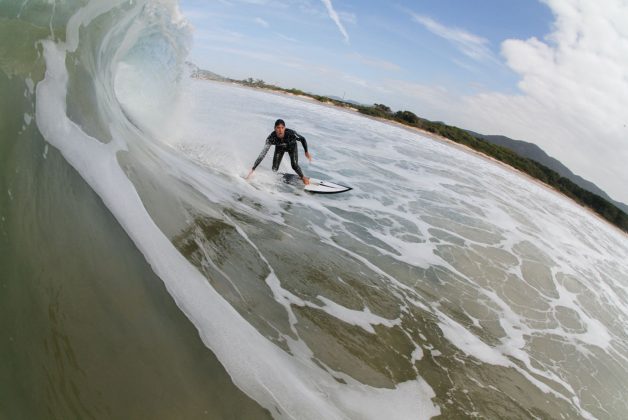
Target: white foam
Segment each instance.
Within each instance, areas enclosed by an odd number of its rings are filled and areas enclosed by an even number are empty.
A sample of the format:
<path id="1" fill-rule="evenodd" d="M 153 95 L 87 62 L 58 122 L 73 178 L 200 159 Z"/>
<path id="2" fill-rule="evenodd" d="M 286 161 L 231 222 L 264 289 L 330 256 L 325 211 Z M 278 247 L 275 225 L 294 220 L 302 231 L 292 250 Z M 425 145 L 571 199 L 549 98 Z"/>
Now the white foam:
<path id="1" fill-rule="evenodd" d="M 501 366 L 510 366 L 511 362 L 498 351 L 494 348 L 486 344 L 458 323 L 441 313 L 443 321 L 438 323 L 439 327 L 443 333 L 444 337 L 457 347 L 466 353 L 485 363 Z"/>
<path id="2" fill-rule="evenodd" d="M 414 364 L 414 363 L 423 359 L 424 355 L 423 349 L 419 346 L 416 346 L 415 350 L 412 352 L 411 357 L 411 363 Z"/>
<path id="3" fill-rule="evenodd" d="M 27 88 L 29 93 L 32 94 L 34 93 L 34 89 L 35 85 L 32 79 L 30 77 L 25 79 L 25 84 L 26 82 Z"/>
<path id="4" fill-rule="evenodd" d="M 374 325 L 381 325 L 390 328 L 401 323 L 401 319 L 390 320 L 379 316 L 372 313 L 368 307 L 365 307 L 362 311 L 352 310 L 345 307 L 334 302 L 329 299 L 322 296 L 318 296 L 319 301 L 320 299 L 326 305 L 318 308 L 331 315 L 349 324 L 358 326 L 370 333 L 375 334 Z"/>

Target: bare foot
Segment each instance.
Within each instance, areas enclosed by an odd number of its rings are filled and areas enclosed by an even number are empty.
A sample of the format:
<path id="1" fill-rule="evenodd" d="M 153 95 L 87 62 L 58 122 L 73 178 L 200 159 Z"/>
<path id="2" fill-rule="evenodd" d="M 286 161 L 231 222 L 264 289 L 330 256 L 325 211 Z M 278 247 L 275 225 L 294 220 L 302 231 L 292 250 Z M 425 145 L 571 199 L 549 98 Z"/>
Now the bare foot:
<path id="1" fill-rule="evenodd" d="M 309 185 L 310 183 L 309 178 L 308 178 L 304 176 L 302 179 L 305 185 Z"/>

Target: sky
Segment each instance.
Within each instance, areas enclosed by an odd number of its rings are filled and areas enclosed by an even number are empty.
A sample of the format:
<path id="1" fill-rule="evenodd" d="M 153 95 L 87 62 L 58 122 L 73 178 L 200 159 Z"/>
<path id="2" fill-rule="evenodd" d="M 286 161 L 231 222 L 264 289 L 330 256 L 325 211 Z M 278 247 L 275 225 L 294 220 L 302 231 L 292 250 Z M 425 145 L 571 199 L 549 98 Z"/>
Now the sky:
<path id="1" fill-rule="evenodd" d="M 628 203 L 628 0 L 316 0 L 181 0 L 180 8 L 193 28 L 194 39 L 189 60 L 203 68 L 233 79 L 255 78 L 287 88 L 296 88 L 316 94 L 340 97 L 366 104 L 383 103 L 395 110 L 410 110 L 421 117 L 454 125 L 485 134 L 498 134 L 534 143 L 579 175 L 595 183 L 616 200 Z"/>

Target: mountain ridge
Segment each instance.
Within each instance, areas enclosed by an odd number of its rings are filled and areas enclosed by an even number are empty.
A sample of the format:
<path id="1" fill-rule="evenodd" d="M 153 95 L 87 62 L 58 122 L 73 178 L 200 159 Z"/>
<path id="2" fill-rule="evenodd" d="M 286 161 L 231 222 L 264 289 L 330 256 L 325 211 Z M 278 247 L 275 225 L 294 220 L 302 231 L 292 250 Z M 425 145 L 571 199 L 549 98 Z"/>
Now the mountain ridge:
<path id="1" fill-rule="evenodd" d="M 507 148 L 520 155 L 535 161 L 555 171 L 561 176 L 566 178 L 573 182 L 580 187 L 597 195 L 612 203 L 623 211 L 628 214 L 628 205 L 613 199 L 604 191 L 594 183 L 585 179 L 580 176 L 573 173 L 570 169 L 557 159 L 550 156 L 541 148 L 535 144 L 521 140 L 517 140 L 501 135 L 487 135 L 474 132 L 470 130 L 465 130 L 470 134 L 493 144 Z"/>

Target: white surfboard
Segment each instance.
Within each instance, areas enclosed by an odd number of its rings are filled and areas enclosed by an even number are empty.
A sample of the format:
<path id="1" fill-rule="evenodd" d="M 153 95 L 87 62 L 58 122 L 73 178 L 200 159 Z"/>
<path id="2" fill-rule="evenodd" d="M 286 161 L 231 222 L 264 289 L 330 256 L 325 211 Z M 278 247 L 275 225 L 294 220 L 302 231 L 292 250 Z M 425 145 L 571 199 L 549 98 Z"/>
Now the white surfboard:
<path id="1" fill-rule="evenodd" d="M 304 190 L 311 193 L 326 194 L 332 194 L 345 192 L 351 190 L 351 187 L 346 186 L 329 181 L 312 178 L 309 178 L 310 184 L 305 186 L 302 181 L 296 174 L 288 174 L 282 173 L 281 175 L 284 182 L 298 186 L 304 186 Z"/>
<path id="2" fill-rule="evenodd" d="M 310 178 L 310 184 L 305 186 L 303 190 L 313 193 L 329 194 L 345 192 L 351 190 L 352 188 L 347 186 L 341 185 L 333 182 L 320 180 L 312 178 Z"/>

